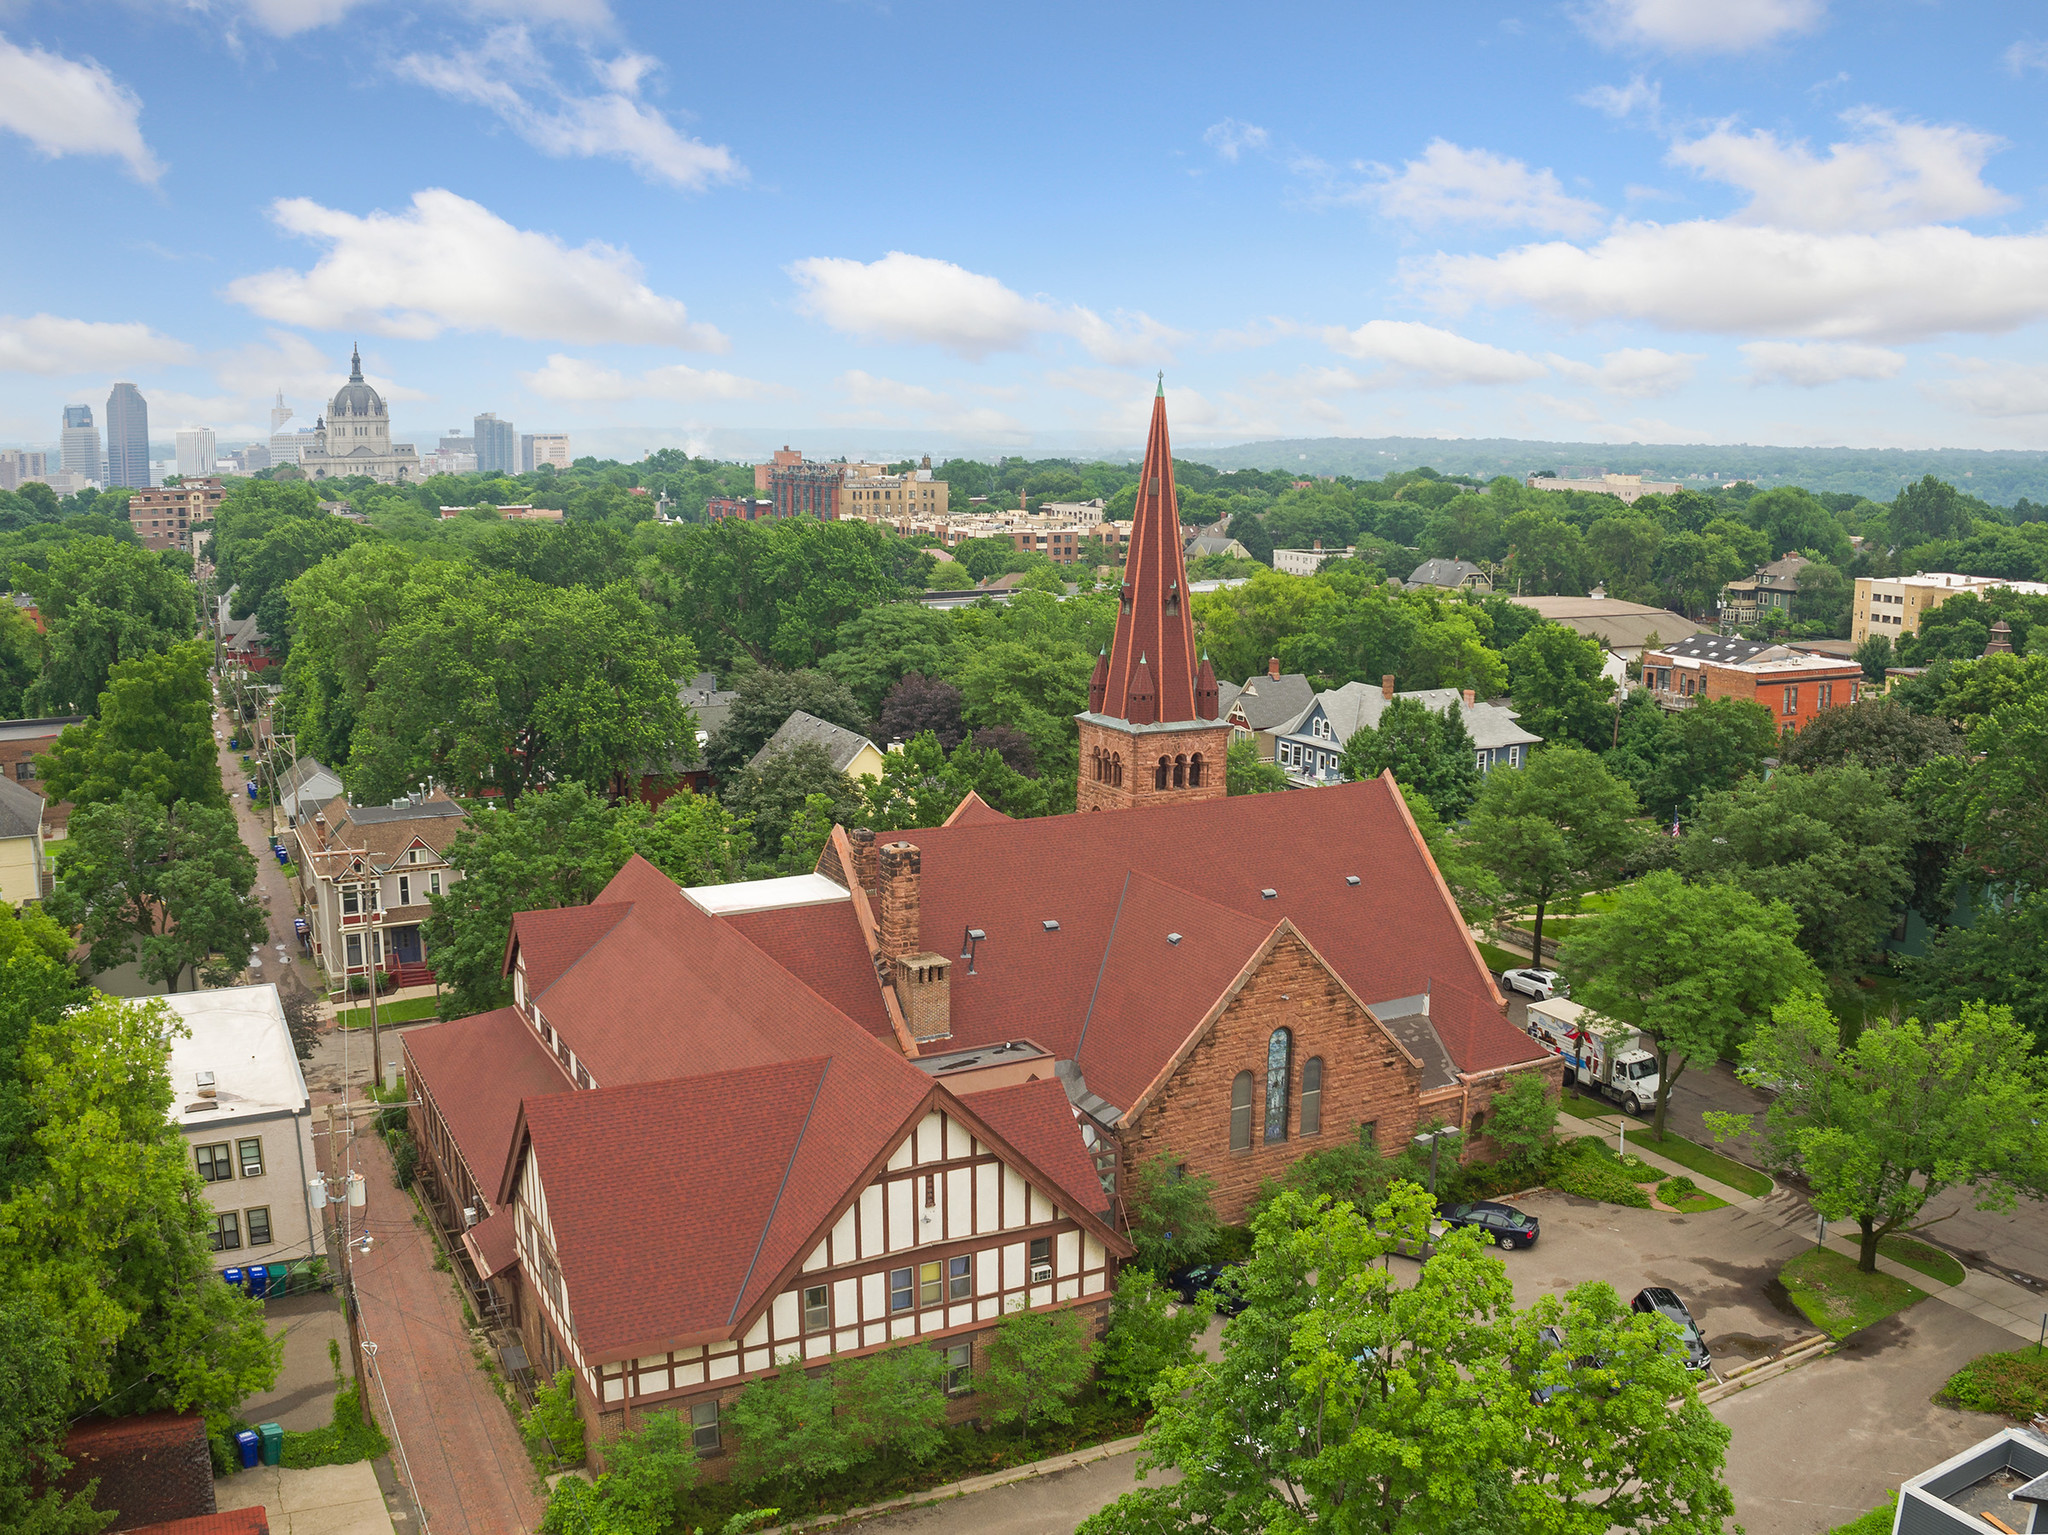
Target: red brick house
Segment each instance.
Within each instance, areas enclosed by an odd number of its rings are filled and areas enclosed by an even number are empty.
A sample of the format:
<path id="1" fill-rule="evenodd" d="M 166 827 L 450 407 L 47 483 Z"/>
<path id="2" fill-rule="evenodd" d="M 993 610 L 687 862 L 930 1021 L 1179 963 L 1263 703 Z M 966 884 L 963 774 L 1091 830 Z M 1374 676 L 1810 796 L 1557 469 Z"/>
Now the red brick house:
<path id="1" fill-rule="evenodd" d="M 1864 680 L 1863 668 L 1852 660 L 1804 652 L 1787 646 L 1714 634 L 1698 634 L 1655 650 L 1646 650 L 1642 657 L 1642 682 L 1666 709 L 1687 708 L 1703 698 L 1736 698 L 1758 703 L 1771 712 L 1782 731 L 1797 731 L 1825 709 L 1854 703 Z"/>

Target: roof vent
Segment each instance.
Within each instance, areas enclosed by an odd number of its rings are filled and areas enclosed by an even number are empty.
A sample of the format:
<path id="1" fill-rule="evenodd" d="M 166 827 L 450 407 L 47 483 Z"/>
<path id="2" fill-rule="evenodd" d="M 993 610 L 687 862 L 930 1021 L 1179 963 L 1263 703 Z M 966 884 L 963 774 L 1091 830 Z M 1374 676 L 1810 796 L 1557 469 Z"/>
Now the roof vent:
<path id="1" fill-rule="evenodd" d="M 975 967 L 975 953 L 978 943 L 986 938 L 985 930 L 977 928 L 968 928 L 963 935 L 963 949 L 960 957 L 968 961 L 967 975 L 977 975 Z"/>
<path id="2" fill-rule="evenodd" d="M 1277 891 L 1273 888 L 1268 887 L 1262 889 L 1261 894 L 1263 899 L 1273 899 L 1277 898 Z"/>
<path id="3" fill-rule="evenodd" d="M 216 1097 L 216 1075 L 211 1071 L 198 1071 L 195 1075 L 196 1087 L 199 1097 L 210 1099 Z"/>
<path id="4" fill-rule="evenodd" d="M 1348 886 L 1358 886 L 1360 883 L 1360 877 L 1356 875 L 1347 875 L 1344 880 Z"/>
<path id="5" fill-rule="evenodd" d="M 1167 940 L 1170 945 L 1178 945 L 1182 940 L 1182 935 L 1176 932 L 1167 934 Z"/>
<path id="6" fill-rule="evenodd" d="M 185 1105 L 185 1113 L 194 1113 L 210 1111 L 218 1111 L 220 1105 L 216 1099 L 206 1098 Z"/>
<path id="7" fill-rule="evenodd" d="M 1056 920 L 1043 920 L 1042 925 L 1043 929 L 1048 932 L 1055 932 L 1060 930 L 1060 923 Z"/>

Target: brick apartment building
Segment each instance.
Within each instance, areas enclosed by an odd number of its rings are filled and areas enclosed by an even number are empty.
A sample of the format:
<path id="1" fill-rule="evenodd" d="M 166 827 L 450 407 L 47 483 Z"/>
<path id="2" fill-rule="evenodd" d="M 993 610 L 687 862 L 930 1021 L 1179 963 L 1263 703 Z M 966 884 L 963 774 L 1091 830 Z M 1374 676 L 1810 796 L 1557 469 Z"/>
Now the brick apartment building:
<path id="1" fill-rule="evenodd" d="M 768 498 L 713 495 L 707 501 L 707 516 L 709 521 L 740 520 L 749 521 L 770 519 L 776 515 L 776 502 Z"/>
<path id="2" fill-rule="evenodd" d="M 1859 645 L 1872 635 L 1886 635 L 1895 642 L 1904 636 L 1915 634 L 1924 615 L 1954 595 L 1967 594 L 1982 597 L 2001 589 L 2032 596 L 2048 594 L 2048 583 L 1974 576 L 1945 572 L 1926 572 L 1890 578 L 1857 577 L 1851 615 L 1851 641 Z"/>
<path id="3" fill-rule="evenodd" d="M 1688 708 L 1702 698 L 1738 698 L 1758 703 L 1771 711 L 1781 730 L 1799 730 L 1824 709 L 1854 703 L 1864 682 L 1863 668 L 1853 661 L 1730 636 L 1699 634 L 1657 649 L 1646 649 L 1642 656 L 1642 681 L 1665 709 Z"/>
<path id="4" fill-rule="evenodd" d="M 40 774 L 35 758 L 53 748 L 64 727 L 85 723 L 85 716 L 64 716 L 0 721 L 0 775 L 18 784 L 33 785 Z M 70 801 L 45 804 L 42 816 L 43 836 L 52 839 L 63 837 L 73 807 Z"/>
<path id="5" fill-rule="evenodd" d="M 127 512 L 130 526 L 143 546 L 156 551 L 175 550 L 196 555 L 196 539 L 202 527 L 210 525 L 226 491 L 223 481 L 216 477 L 186 478 L 177 486 L 136 489 L 129 498 Z"/>

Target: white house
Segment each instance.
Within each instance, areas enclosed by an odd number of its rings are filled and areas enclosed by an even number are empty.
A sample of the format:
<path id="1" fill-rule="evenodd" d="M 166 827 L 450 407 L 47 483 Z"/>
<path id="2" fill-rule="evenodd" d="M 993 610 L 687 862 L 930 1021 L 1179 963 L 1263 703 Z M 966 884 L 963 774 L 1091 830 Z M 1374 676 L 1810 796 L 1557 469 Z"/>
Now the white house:
<path id="1" fill-rule="evenodd" d="M 171 1114 L 187 1140 L 213 1214 L 212 1244 L 217 1268 L 296 1264 L 325 1253 L 321 1208 L 308 1188 L 316 1174 L 309 1095 L 274 984 L 264 984 L 171 994 L 160 999 L 185 1021 L 190 1034 L 172 1041 L 169 1072 L 176 1097 Z"/>
<path id="2" fill-rule="evenodd" d="M 1376 728 L 1385 706 L 1396 697 L 1415 700 L 1436 713 L 1456 704 L 1476 751 L 1476 765 L 1482 774 L 1497 766 L 1521 767 L 1529 750 L 1543 739 L 1520 727 L 1514 710 L 1501 705 L 1476 702 L 1472 692 L 1445 688 L 1395 693 L 1390 675 L 1377 687 L 1356 681 L 1318 695 L 1302 714 L 1277 732 L 1276 760 L 1297 783 L 1316 785 L 1345 782 L 1340 760 L 1347 739 L 1360 728 Z"/>

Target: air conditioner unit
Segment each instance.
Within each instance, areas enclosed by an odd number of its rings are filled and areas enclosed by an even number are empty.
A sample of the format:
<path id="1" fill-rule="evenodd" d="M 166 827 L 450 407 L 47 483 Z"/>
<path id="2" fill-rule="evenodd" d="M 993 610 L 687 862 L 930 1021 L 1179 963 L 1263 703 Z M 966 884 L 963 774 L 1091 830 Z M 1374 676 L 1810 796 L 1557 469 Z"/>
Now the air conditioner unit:
<path id="1" fill-rule="evenodd" d="M 464 1222 L 466 1227 L 473 1227 L 479 1222 L 480 1213 L 477 1207 L 471 1206 L 463 1209 Z"/>
<path id="2" fill-rule="evenodd" d="M 1049 1282 L 1053 1279 L 1053 1270 L 1050 1264 L 1032 1266 L 1030 1273 L 1030 1279 L 1033 1284 Z"/>

